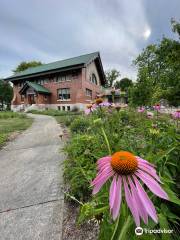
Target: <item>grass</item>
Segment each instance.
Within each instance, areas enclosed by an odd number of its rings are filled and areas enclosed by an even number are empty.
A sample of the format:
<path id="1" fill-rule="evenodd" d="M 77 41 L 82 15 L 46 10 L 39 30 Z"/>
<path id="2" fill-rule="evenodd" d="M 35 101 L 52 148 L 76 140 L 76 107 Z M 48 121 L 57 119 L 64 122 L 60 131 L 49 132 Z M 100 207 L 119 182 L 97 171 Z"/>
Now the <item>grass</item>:
<path id="1" fill-rule="evenodd" d="M 0 112 L 0 147 L 6 142 L 11 134 L 15 132 L 20 132 L 27 129 L 32 123 L 32 119 L 28 117 L 24 114 L 9 112 Z"/>
<path id="2" fill-rule="evenodd" d="M 56 116 L 67 116 L 67 115 L 69 116 L 74 115 L 72 116 L 76 115 L 80 115 L 81 113 L 82 112 L 65 111 L 56 110 L 52 109 L 48 109 L 50 110 L 32 110 L 28 111 L 28 113 L 39 114 L 45 115 Z"/>
<path id="3" fill-rule="evenodd" d="M 82 112 L 64 111 L 62 111 L 51 109 L 47 110 L 33 110 L 29 111 L 29 113 L 38 114 L 47 115 L 55 117 L 56 121 L 61 124 L 66 126 L 70 126 L 70 125 L 74 119 L 78 118 L 81 114 L 82 116 Z"/>
<path id="4" fill-rule="evenodd" d="M 69 127 L 74 120 L 80 116 L 81 115 L 76 115 L 78 114 L 74 115 L 69 115 L 59 116 L 55 116 L 56 121 L 61 124 L 66 126 Z"/>

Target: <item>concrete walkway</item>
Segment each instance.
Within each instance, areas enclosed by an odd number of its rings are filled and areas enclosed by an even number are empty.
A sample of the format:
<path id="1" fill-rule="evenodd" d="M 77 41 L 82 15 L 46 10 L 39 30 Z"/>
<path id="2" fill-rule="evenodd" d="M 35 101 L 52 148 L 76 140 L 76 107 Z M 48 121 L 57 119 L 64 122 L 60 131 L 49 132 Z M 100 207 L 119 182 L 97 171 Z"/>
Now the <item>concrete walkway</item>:
<path id="1" fill-rule="evenodd" d="M 59 153 L 63 145 L 58 137 L 62 130 L 55 120 L 55 119 L 49 116 L 37 115 L 31 115 L 34 119 L 33 125 L 27 130 L 10 143 L 0 151 L 0 240 L 61 240 L 62 232 L 63 206 L 63 202 L 62 183 L 63 185 L 62 171 L 63 153 Z"/>

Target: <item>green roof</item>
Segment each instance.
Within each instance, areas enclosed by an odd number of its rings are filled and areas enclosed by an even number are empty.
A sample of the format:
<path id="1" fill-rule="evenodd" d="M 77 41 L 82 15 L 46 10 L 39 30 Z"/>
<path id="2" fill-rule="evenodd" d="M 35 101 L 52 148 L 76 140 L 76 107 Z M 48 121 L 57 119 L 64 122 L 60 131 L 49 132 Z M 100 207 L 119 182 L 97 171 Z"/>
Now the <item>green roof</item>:
<path id="1" fill-rule="evenodd" d="M 63 60 L 50 63 L 41 65 L 36 67 L 28 68 L 28 69 L 21 72 L 15 74 L 5 79 L 8 80 L 13 80 L 27 76 L 49 71 L 54 70 L 70 68 L 71 67 L 85 64 L 89 63 L 89 62 L 99 56 L 99 52 L 96 52 L 88 54 L 75 57 Z"/>
<path id="2" fill-rule="evenodd" d="M 31 87 L 36 91 L 40 93 L 50 94 L 51 92 L 46 88 L 39 84 L 32 82 L 26 81 L 26 83 L 20 91 L 21 92 L 23 92 L 27 86 Z"/>

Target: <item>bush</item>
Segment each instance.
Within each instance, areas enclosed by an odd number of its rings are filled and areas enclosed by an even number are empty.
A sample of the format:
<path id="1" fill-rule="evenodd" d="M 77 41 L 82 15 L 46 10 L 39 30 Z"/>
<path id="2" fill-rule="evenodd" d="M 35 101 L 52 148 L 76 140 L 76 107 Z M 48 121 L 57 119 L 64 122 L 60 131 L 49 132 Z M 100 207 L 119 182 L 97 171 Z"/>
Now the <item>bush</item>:
<path id="1" fill-rule="evenodd" d="M 90 120 L 88 118 L 82 117 L 78 117 L 80 118 L 77 118 L 71 123 L 70 128 L 72 133 L 83 133 L 87 131 L 90 126 Z"/>
<path id="2" fill-rule="evenodd" d="M 57 122 L 61 124 L 67 126 L 65 127 L 69 127 L 74 120 L 80 116 L 78 115 L 66 115 L 62 116 L 55 116 Z"/>
<path id="3" fill-rule="evenodd" d="M 102 140 L 101 142 L 95 137 L 97 136 L 86 134 L 77 134 L 72 137 L 70 141 L 67 145 L 64 150 L 68 153 L 68 157 L 65 161 L 64 170 L 65 178 L 68 182 L 70 185 L 70 193 L 79 199 L 83 200 L 88 199 L 91 193 L 91 189 L 89 188 L 91 180 L 95 175 L 96 169 L 96 161 L 98 157 L 102 156 L 104 155 L 106 151 L 105 146 L 103 149 L 102 146 Z"/>

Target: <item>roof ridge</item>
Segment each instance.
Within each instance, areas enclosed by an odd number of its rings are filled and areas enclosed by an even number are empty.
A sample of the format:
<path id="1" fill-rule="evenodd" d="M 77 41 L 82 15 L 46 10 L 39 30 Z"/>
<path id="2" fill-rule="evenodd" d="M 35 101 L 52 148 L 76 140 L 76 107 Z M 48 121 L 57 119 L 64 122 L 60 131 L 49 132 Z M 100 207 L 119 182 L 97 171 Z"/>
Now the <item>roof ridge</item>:
<path id="1" fill-rule="evenodd" d="M 97 52 L 94 52 L 86 54 L 80 55 L 75 57 L 65 58 L 67 59 L 58 60 L 50 63 L 46 63 L 49 64 L 54 63 L 67 60 L 76 58 L 89 55 L 94 54 L 99 54 L 99 51 L 95 51 Z M 45 64 L 44 64 L 42 65 L 47 65 Z"/>

